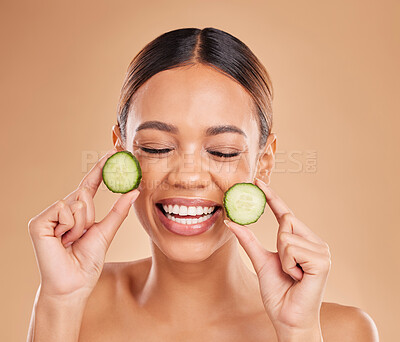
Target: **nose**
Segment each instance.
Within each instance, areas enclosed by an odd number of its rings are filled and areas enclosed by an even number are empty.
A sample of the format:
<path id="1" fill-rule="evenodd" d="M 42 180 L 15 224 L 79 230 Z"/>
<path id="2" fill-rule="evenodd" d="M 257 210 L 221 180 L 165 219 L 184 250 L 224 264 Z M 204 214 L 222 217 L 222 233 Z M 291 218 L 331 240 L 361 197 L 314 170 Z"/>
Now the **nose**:
<path id="1" fill-rule="evenodd" d="M 176 161 L 168 176 L 168 180 L 169 184 L 175 188 L 180 189 L 203 189 L 209 187 L 212 179 L 208 167 L 207 169 L 206 161 L 204 161 L 199 153 L 192 152 L 190 153 L 183 153 Z"/>

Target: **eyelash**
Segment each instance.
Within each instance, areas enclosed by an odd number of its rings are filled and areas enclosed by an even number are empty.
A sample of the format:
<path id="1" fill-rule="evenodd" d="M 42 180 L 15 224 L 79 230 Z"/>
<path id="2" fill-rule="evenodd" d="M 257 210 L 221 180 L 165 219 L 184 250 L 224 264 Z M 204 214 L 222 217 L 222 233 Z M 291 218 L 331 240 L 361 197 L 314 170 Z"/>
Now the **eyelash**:
<path id="1" fill-rule="evenodd" d="M 223 158 L 231 158 L 239 155 L 241 153 L 239 152 L 230 153 L 226 154 L 218 151 L 207 150 L 207 152 L 213 155 Z M 145 152 L 152 154 L 163 154 L 171 151 L 173 150 L 168 148 L 162 149 L 154 149 L 143 147 L 141 147 L 139 148 Z"/>
<path id="2" fill-rule="evenodd" d="M 223 158 L 231 158 L 239 155 L 240 153 L 241 152 L 229 153 L 227 154 L 219 152 L 220 151 L 214 151 L 208 150 L 206 151 L 213 155 Z"/>
<path id="3" fill-rule="evenodd" d="M 141 147 L 139 148 L 145 152 L 153 154 L 162 154 L 170 152 L 172 149 L 167 148 L 163 149 L 154 149 L 143 147 Z"/>

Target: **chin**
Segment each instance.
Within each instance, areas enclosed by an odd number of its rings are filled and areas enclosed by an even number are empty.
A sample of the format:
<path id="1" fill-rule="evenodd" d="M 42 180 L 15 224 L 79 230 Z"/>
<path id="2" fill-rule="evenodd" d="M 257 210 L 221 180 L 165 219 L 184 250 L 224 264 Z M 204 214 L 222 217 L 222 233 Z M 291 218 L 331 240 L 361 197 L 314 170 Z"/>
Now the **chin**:
<path id="1" fill-rule="evenodd" d="M 180 247 L 177 249 L 171 248 L 171 246 L 167 246 L 159 245 L 158 247 L 165 256 L 167 258 L 172 261 L 182 263 L 198 263 L 202 262 L 207 259 L 213 254 L 213 250 L 206 249 L 202 249 L 196 253 L 190 248 L 184 248 Z"/>
<path id="2" fill-rule="evenodd" d="M 172 261 L 184 263 L 199 263 L 204 261 L 211 257 L 230 237 L 226 234 L 220 234 L 223 236 L 218 236 L 202 241 L 197 240 L 189 241 L 186 239 L 185 241 L 173 239 L 166 239 L 158 240 L 154 239 L 153 242 L 164 255 L 167 258 Z"/>

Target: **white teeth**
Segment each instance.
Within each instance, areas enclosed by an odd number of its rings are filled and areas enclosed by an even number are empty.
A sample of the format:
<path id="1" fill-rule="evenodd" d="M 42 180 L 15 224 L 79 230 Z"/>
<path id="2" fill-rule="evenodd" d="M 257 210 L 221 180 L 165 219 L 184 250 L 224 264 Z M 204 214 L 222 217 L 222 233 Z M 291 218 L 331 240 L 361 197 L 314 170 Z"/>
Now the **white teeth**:
<path id="1" fill-rule="evenodd" d="M 186 216 L 188 212 L 188 207 L 184 206 L 180 206 L 179 211 L 179 215 L 182 216 Z"/>
<path id="2" fill-rule="evenodd" d="M 208 214 L 212 212 L 213 211 L 215 207 L 204 207 L 204 213 Z"/>
<path id="3" fill-rule="evenodd" d="M 167 214 L 167 218 L 173 221 L 178 223 L 191 225 L 195 224 L 200 223 L 210 218 L 212 215 L 209 214 L 201 217 L 197 219 L 196 218 L 190 219 L 184 219 L 172 216 L 173 215 Z"/>
<path id="4" fill-rule="evenodd" d="M 194 216 L 196 216 L 196 207 L 192 206 L 191 206 L 189 207 L 188 208 L 187 215 Z"/>
<path id="5" fill-rule="evenodd" d="M 173 221 L 176 221 L 176 218 L 173 216 L 169 214 L 167 214 L 167 218 Z"/>
<path id="6" fill-rule="evenodd" d="M 210 207 L 194 206 L 188 206 L 180 205 L 174 204 L 176 205 L 168 204 L 170 205 L 164 204 L 162 206 L 165 212 L 170 214 L 174 213 L 172 214 L 183 216 L 194 216 L 199 215 L 210 214 L 215 208 L 215 206 Z"/>

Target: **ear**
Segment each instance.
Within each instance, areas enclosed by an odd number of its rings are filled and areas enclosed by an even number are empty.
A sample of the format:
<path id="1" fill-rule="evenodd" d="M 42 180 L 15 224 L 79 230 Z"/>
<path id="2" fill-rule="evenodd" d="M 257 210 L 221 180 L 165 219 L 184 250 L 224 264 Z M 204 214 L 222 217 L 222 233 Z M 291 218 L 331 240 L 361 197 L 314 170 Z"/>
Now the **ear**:
<path id="1" fill-rule="evenodd" d="M 112 130 L 112 138 L 114 147 L 119 151 L 125 150 L 124 149 L 124 147 L 122 141 L 120 130 L 118 125 L 113 125 Z"/>
<path id="2" fill-rule="evenodd" d="M 262 180 L 268 185 L 270 181 L 272 170 L 275 164 L 276 139 L 276 133 L 270 133 L 267 139 L 265 147 L 261 150 L 259 155 L 256 173 L 256 177 Z"/>

